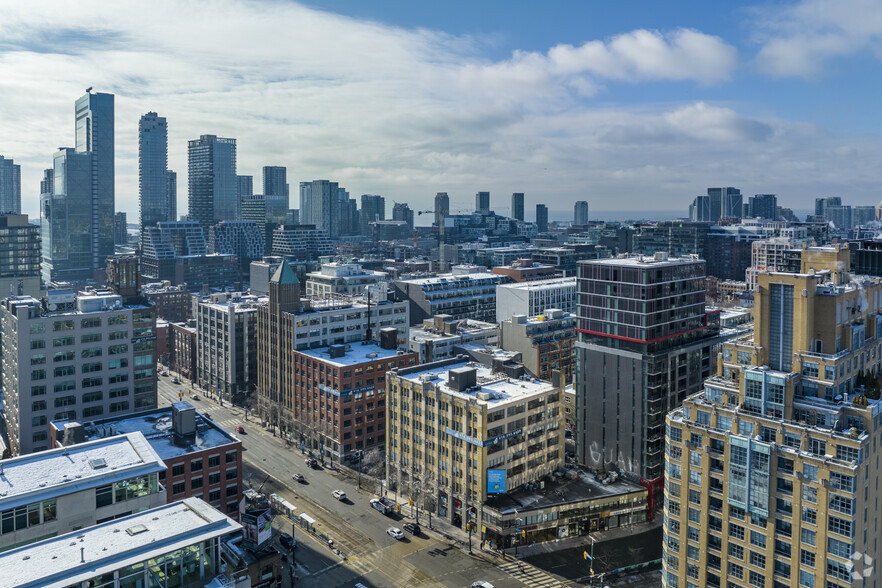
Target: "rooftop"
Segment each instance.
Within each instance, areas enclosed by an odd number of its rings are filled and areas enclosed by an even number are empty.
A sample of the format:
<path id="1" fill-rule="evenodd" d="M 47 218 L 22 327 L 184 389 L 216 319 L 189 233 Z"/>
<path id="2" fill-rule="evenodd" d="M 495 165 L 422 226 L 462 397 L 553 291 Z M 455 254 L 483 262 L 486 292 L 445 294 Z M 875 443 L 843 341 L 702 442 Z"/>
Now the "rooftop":
<path id="1" fill-rule="evenodd" d="M 195 441 L 190 445 L 181 447 L 175 444 L 172 422 L 172 410 L 170 406 L 136 413 L 132 415 L 108 419 L 85 424 L 86 439 L 90 441 L 97 439 L 113 439 L 112 435 L 123 435 L 131 433 L 140 433 L 153 450 L 163 460 L 182 456 L 194 452 L 236 443 L 238 439 L 225 431 L 208 418 L 197 413 Z M 72 450 L 82 445 L 71 446 Z"/>
<path id="2" fill-rule="evenodd" d="M 505 281 L 509 277 L 488 272 L 477 272 L 466 274 L 447 274 L 431 277 L 406 280 L 401 280 L 402 283 L 421 285 L 433 284 L 452 283 L 463 281 L 491 280 L 500 281 Z"/>
<path id="3" fill-rule="evenodd" d="M 499 286 L 509 289 L 541 290 L 544 289 L 554 289 L 571 286 L 575 288 L 577 284 L 577 277 L 569 277 L 567 278 L 555 278 L 551 279 L 507 284 L 503 284 Z"/>
<path id="4" fill-rule="evenodd" d="M 462 361 L 441 366 L 426 363 L 426 369 L 411 371 L 399 375 L 403 378 L 415 382 L 429 382 L 435 385 L 441 392 L 462 398 L 468 398 L 489 406 L 521 400 L 534 395 L 547 393 L 556 387 L 551 383 L 528 377 L 520 379 L 513 379 L 502 373 L 493 372 L 491 368 L 475 362 Z M 481 390 L 472 389 L 468 392 L 461 392 L 449 387 L 449 372 L 459 368 L 475 368 L 477 372 L 477 384 Z M 476 393 L 489 393 L 489 398 L 479 398 Z"/>
<path id="5" fill-rule="evenodd" d="M 34 587 L 48 588 L 68 586 L 193 545 L 240 530 L 240 525 L 198 498 L 188 498 L 184 500 L 11 550 L 0 554 L 0 575 L 8 585 L 21 588 Z"/>
<path id="6" fill-rule="evenodd" d="M 0 461 L 0 511 L 50 498 L 68 494 L 167 469 L 161 458 L 140 432 L 94 440 L 65 448 L 53 449 Z"/>
<path id="7" fill-rule="evenodd" d="M 396 357 L 399 353 L 397 349 L 385 349 L 373 342 L 366 344 L 356 342 L 349 344 L 342 345 L 345 349 L 344 353 L 338 357 L 331 357 L 330 352 L 331 348 L 336 346 L 330 346 L 300 351 L 296 352 L 321 361 L 325 363 L 342 367 L 383 360 L 392 357 Z"/>
<path id="8" fill-rule="evenodd" d="M 604 265 L 626 267 L 671 267 L 685 264 L 702 263 L 705 262 L 697 257 L 686 257 L 682 258 L 670 257 L 665 257 L 661 259 L 646 255 L 615 258 L 610 258 L 585 260 L 578 262 L 581 264 Z"/>

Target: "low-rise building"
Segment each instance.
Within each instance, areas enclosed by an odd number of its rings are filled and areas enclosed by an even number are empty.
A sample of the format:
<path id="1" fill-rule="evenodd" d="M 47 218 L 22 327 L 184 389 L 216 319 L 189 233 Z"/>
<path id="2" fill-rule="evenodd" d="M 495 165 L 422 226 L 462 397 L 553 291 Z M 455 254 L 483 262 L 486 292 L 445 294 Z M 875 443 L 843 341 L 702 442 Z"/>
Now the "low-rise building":
<path id="1" fill-rule="evenodd" d="M 577 309 L 577 277 L 572 277 L 543 280 L 531 282 L 500 285 L 496 290 L 496 310 L 495 319 L 499 324 L 515 315 L 539 316 L 548 308 L 557 308 L 569 313 L 575 313 Z"/>
<path id="2" fill-rule="evenodd" d="M 182 501 L 161 506 L 97 525 L 40 541 L 0 554 L 0 576 L 6 584 L 20 588 L 56 588 L 98 586 L 178 586 L 182 588 L 200 588 L 206 585 L 220 572 L 220 540 L 243 528 L 238 523 L 194 497 Z"/>
<path id="3" fill-rule="evenodd" d="M 538 263 L 534 263 L 532 259 L 520 259 L 507 266 L 499 266 L 492 268 L 492 273 L 500 275 L 507 275 L 512 281 L 517 283 L 556 278 L 561 276 L 561 272 L 551 265 L 545 265 Z"/>
<path id="4" fill-rule="evenodd" d="M 431 362 L 455 356 L 454 348 L 459 345 L 470 343 L 481 345 L 496 345 L 498 341 L 499 330 L 496 324 L 482 321 L 468 319 L 454 320 L 451 315 L 440 314 L 424 321 L 421 327 L 413 327 L 409 330 L 408 341 L 408 349 L 413 352 L 418 353 L 421 363 Z"/>
<path id="5" fill-rule="evenodd" d="M 482 365 L 467 362 L 461 357 L 405 368 L 397 368 L 387 374 L 388 439 L 386 446 L 386 477 L 402 494 L 456 526 L 466 529 L 467 512 L 479 530 L 487 523 L 482 506 L 491 494 L 511 492 L 528 484 L 537 484 L 564 465 L 564 438 L 561 388 L 557 385 L 528 378 L 513 379 Z"/>
<path id="6" fill-rule="evenodd" d="M 191 294 L 185 284 L 173 286 L 167 281 L 150 283 L 143 286 L 142 293 L 145 298 L 152 303 L 156 310 L 157 317 L 172 323 L 185 321 L 191 318 Z"/>
<path id="7" fill-rule="evenodd" d="M 99 440 L 123 436 L 143 436 L 152 450 L 165 465 L 159 475 L 159 481 L 165 488 L 160 488 L 167 499 L 162 503 L 175 501 L 190 497 L 199 497 L 233 518 L 237 518 L 238 504 L 242 497 L 242 442 L 223 429 L 206 416 L 199 413 L 187 400 L 172 405 L 119 418 L 104 419 L 87 423 L 56 421 L 51 424 L 53 447 L 61 446 L 76 449 Z M 192 394 L 184 393 L 184 399 L 192 399 Z"/>
<path id="8" fill-rule="evenodd" d="M 293 398 L 295 429 L 304 443 L 310 448 L 339 461 L 352 453 L 386 446 L 386 374 L 389 369 L 416 365 L 418 358 L 417 354 L 398 351 L 395 345 L 397 335 L 390 332 L 383 346 L 370 342 L 344 344 L 293 352 Z"/>
<path id="9" fill-rule="evenodd" d="M 515 315 L 500 323 L 500 339 L 503 350 L 520 352 L 523 364 L 530 374 L 544 380 L 551 380 L 553 370 L 558 370 L 565 378 L 567 382 L 571 382 L 575 365 L 575 349 L 577 316 L 558 309 L 546 309 L 541 315 L 530 317 L 523 315 Z"/>
<path id="10" fill-rule="evenodd" d="M 364 270 L 361 265 L 354 263 L 342 263 L 332 262 L 322 264 L 320 271 L 307 273 L 306 290 L 306 296 L 326 297 L 332 294 L 342 294 L 352 296 L 360 296 L 364 294 L 366 286 L 384 284 L 387 276 L 384 272 Z"/>
<path id="11" fill-rule="evenodd" d="M 195 384 L 198 378 L 197 363 L 197 342 L 198 336 L 195 319 L 183 323 L 172 323 L 171 326 L 173 342 L 171 348 L 173 352 L 170 359 L 170 368 L 179 374 L 181 379 Z"/>
<path id="12" fill-rule="evenodd" d="M 72 447 L 53 449 L 0 461 L 0 550 L 6 550 L 87 527 L 130 514 L 135 511 L 156 507 L 166 503 L 166 495 L 158 477 L 167 467 L 142 434 L 132 433 L 109 438 L 98 439 Z M 10 580 L 4 576 L 3 584 Z"/>
<path id="13" fill-rule="evenodd" d="M 485 271 L 475 272 L 473 268 L 455 266 L 452 273 L 435 277 L 393 281 L 395 292 L 399 299 L 410 301 L 410 318 L 413 324 L 419 324 L 424 320 L 439 314 L 451 315 L 455 319 L 473 319 L 483 321 L 493 321 L 496 313 L 496 286 L 512 281 L 509 277 L 489 273 Z"/>

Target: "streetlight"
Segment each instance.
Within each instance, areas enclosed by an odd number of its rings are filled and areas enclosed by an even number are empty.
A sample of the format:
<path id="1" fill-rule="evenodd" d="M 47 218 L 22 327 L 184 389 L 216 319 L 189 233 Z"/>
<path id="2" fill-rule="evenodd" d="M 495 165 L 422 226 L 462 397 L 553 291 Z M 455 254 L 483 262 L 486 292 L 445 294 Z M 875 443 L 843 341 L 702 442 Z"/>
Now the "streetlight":
<path id="1" fill-rule="evenodd" d="M 522 519 L 520 517 L 516 517 L 515 522 L 516 520 L 516 524 L 515 531 L 516 529 L 515 542 L 515 558 L 518 559 L 518 547 L 519 541 L 518 541 L 520 533 L 522 532 L 520 528 Z M 514 510 L 515 514 L 517 515 L 519 514 L 517 510 Z"/>

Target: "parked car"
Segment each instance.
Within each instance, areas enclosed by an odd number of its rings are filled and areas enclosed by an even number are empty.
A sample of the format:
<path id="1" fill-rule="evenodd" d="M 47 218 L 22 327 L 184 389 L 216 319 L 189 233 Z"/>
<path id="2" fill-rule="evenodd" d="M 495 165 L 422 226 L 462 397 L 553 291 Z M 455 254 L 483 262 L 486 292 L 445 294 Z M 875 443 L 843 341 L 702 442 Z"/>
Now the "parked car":
<path id="1" fill-rule="evenodd" d="M 333 494 L 334 498 L 335 498 L 340 501 L 346 500 L 346 495 L 344 491 L 340 490 L 334 490 L 332 494 Z"/>
<path id="2" fill-rule="evenodd" d="M 421 533 L 421 529 L 419 525 L 415 523 L 408 522 L 403 525 L 403 529 L 413 535 L 418 535 Z"/>
<path id="3" fill-rule="evenodd" d="M 494 586 L 490 583 L 486 581 L 476 581 L 471 584 L 472 588 L 494 588 Z"/>
<path id="4" fill-rule="evenodd" d="M 281 545 L 288 549 L 292 549 L 296 547 L 296 542 L 294 538 L 290 535 L 286 533 L 281 533 L 279 536 L 279 541 Z"/>
<path id="5" fill-rule="evenodd" d="M 236 427 L 236 433 L 243 434 L 245 433 L 245 431 L 244 427 L 240 425 Z"/>
<path id="6" fill-rule="evenodd" d="M 395 527 L 391 527 L 387 529 L 387 534 L 394 538 L 398 540 L 403 540 L 405 537 L 401 530 Z"/>

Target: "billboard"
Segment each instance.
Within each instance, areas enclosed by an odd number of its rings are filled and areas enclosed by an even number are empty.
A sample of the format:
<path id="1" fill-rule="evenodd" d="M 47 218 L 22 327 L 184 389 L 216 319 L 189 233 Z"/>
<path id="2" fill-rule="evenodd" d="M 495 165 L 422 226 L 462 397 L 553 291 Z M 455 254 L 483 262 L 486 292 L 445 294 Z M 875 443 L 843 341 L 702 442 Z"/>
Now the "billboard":
<path id="1" fill-rule="evenodd" d="M 243 527 L 243 538 L 252 545 L 256 547 L 261 545 L 266 541 L 271 538 L 272 532 L 271 522 L 272 520 L 272 510 L 268 509 L 252 510 L 246 511 L 240 515 L 240 521 Z"/>
<path id="2" fill-rule="evenodd" d="M 506 470 L 502 469 L 487 469 L 487 494 L 498 494 L 506 492 Z"/>

